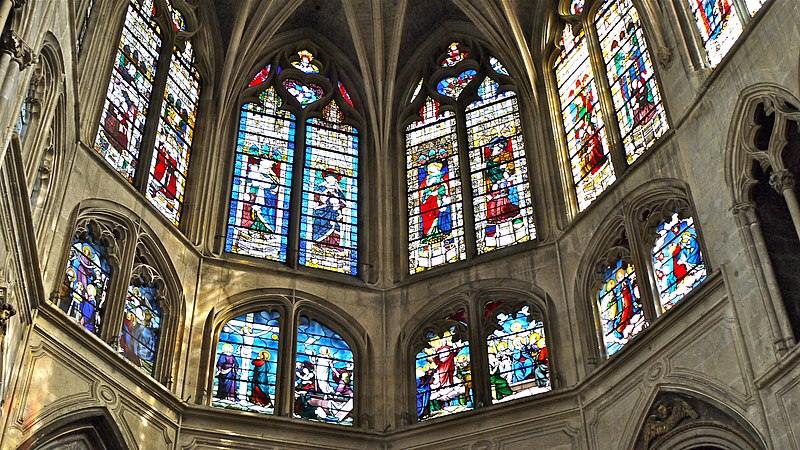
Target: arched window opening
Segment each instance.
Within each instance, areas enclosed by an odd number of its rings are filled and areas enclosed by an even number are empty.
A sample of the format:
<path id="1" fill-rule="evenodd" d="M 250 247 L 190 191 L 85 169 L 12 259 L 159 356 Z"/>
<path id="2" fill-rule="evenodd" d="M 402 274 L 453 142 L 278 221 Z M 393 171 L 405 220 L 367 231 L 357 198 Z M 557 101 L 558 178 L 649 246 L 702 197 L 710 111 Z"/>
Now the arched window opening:
<path id="1" fill-rule="evenodd" d="M 572 32 L 572 27 L 568 25 L 564 29 L 561 41 L 561 51 L 554 65 L 560 103 L 560 108 L 568 153 L 568 158 L 576 192 L 579 210 L 583 210 L 611 184 L 617 179 L 610 159 L 607 134 L 601 112 L 594 74 L 591 64 L 585 35 L 582 31 L 575 36 Z"/>
<path id="2" fill-rule="evenodd" d="M 414 89 L 409 110 L 411 121 L 405 129 L 409 267 L 409 273 L 413 274 L 497 249 L 532 240 L 536 237 L 524 139 L 517 96 L 510 86 L 512 82 L 508 71 L 499 60 L 483 51 L 477 43 L 456 42 L 451 43 L 440 57 L 430 76 L 422 78 Z"/>
<path id="3" fill-rule="evenodd" d="M 311 51 L 304 49 L 292 54 L 281 53 L 256 73 L 248 84 L 240 114 L 225 248 L 226 252 L 352 275 L 358 275 L 358 248 L 359 132 L 355 125 L 360 120 L 350 94 L 334 68 L 322 64 Z"/>
<path id="4" fill-rule="evenodd" d="M 417 346 L 415 360 L 416 386 L 416 411 L 418 420 L 422 421 L 470 410 L 474 408 L 474 399 L 468 329 L 466 309 L 460 309 L 425 331 L 422 336 L 422 342 Z"/>
<path id="5" fill-rule="evenodd" d="M 275 407 L 278 361 L 279 357 L 280 313 L 273 308 L 244 314 L 226 322 L 220 330 L 216 353 L 212 405 L 217 407 L 268 414 L 273 414 Z"/>
<path id="6" fill-rule="evenodd" d="M 354 406 L 355 375 L 354 356 L 350 346 L 339 334 L 324 324 L 301 314 L 297 330 L 297 343 L 295 361 L 295 386 L 293 416 L 297 418 L 346 425 L 353 425 L 354 419 L 352 414 Z"/>
<path id="7" fill-rule="evenodd" d="M 553 62 L 553 81 L 554 103 L 559 107 L 565 157 L 571 171 L 578 212 L 584 210 L 601 194 L 632 164 L 658 141 L 668 130 L 669 126 L 649 48 L 638 12 L 632 0 L 599 0 L 587 5 L 583 2 L 571 2 L 566 9 L 565 23 Z"/>
<path id="8" fill-rule="evenodd" d="M 493 403 L 498 403 L 551 391 L 549 352 L 546 341 L 544 322 L 527 303 L 521 305 L 499 300 L 487 302 L 484 308 L 484 317 L 489 323 L 488 335 L 486 339 L 491 396 Z"/>
<path id="9" fill-rule="evenodd" d="M 705 280 L 707 275 L 706 268 L 699 242 L 693 218 L 676 212 L 671 218 L 661 221 L 656 228 L 657 235 L 652 252 L 652 262 L 662 311 L 667 311 Z"/>
<path id="10" fill-rule="evenodd" d="M 86 330 L 96 335 L 100 335 L 104 324 L 106 303 L 113 273 L 113 269 L 108 256 L 108 246 L 99 236 L 95 225 L 90 223 L 76 233 L 72 240 L 66 267 L 63 287 L 64 291 L 60 307 L 69 316 L 76 321 Z"/>
<path id="11" fill-rule="evenodd" d="M 159 343 L 161 319 L 161 306 L 158 300 L 159 290 L 157 286 L 140 283 L 132 283 L 128 288 L 124 311 L 123 323 L 118 345 L 119 353 L 149 375 L 153 374 Z"/>
<path id="12" fill-rule="evenodd" d="M 747 24 L 766 2 L 766 0 L 686 0 L 695 22 L 697 30 L 701 38 L 707 57 L 710 67 L 716 67 L 727 54 L 739 38 Z"/>
<path id="13" fill-rule="evenodd" d="M 607 356 L 612 356 L 648 325 L 642 306 L 634 265 L 621 257 L 601 269 L 601 274 L 600 286 L 597 292 L 596 300 L 605 351 Z"/>
<path id="14" fill-rule="evenodd" d="M 166 11 L 159 11 L 151 0 L 131 0 L 127 9 L 95 144 L 95 148 L 113 168 L 143 192 L 156 209 L 176 226 L 180 220 L 200 90 L 200 78 L 195 62 L 194 50 L 188 39 L 187 19 L 169 3 Z M 161 64 L 166 59 L 170 64 Z"/>

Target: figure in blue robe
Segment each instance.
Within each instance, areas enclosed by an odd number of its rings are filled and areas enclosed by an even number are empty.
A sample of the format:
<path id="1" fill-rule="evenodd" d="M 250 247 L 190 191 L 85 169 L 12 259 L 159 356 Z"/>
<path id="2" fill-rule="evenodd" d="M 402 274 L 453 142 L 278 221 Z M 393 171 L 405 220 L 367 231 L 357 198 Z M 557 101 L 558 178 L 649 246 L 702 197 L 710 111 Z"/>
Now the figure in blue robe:
<path id="1" fill-rule="evenodd" d="M 430 369 L 417 379 L 417 415 L 419 420 L 421 420 L 425 417 L 430 414 L 431 383 L 433 378 L 434 370 Z"/>
<path id="2" fill-rule="evenodd" d="M 341 211 L 345 206 L 345 194 L 340 185 L 341 176 L 331 172 L 325 172 L 322 184 L 318 187 L 314 197 L 317 205 L 313 213 L 312 237 L 312 241 L 334 247 L 340 246 L 340 219 Z"/>
<path id="3" fill-rule="evenodd" d="M 219 356 L 216 366 L 217 370 L 218 387 L 217 389 L 216 398 L 223 400 L 237 401 L 238 399 L 236 392 L 236 381 L 238 378 L 240 366 L 236 357 L 233 356 L 233 345 L 224 343 L 222 352 Z"/>

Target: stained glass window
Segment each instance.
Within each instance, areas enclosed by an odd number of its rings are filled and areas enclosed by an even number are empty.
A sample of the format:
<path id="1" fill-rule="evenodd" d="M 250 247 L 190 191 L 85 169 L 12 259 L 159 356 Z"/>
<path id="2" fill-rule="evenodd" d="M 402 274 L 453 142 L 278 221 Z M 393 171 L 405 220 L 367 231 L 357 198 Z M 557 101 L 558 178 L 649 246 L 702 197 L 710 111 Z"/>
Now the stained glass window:
<path id="1" fill-rule="evenodd" d="M 357 274 L 357 248 L 358 140 L 357 130 L 344 122 L 343 114 L 335 102 L 330 102 L 323 111 L 322 117 L 308 119 L 306 126 L 306 145 L 302 205 L 302 216 L 300 226 L 300 246 L 299 261 L 301 265 L 325 269 L 352 275 Z"/>
<path id="2" fill-rule="evenodd" d="M 467 86 L 477 75 L 477 71 L 472 69 L 468 69 L 456 76 L 443 78 L 437 85 L 437 91 L 442 95 L 457 99 Z"/>
<path id="3" fill-rule="evenodd" d="M 577 36 L 572 34 L 572 26 L 565 26 L 561 42 L 562 50 L 555 63 L 555 72 L 568 154 L 577 196 L 578 208 L 583 210 L 616 179 L 609 155 L 608 141 L 600 107 L 599 99 L 585 35 L 581 31 Z"/>
<path id="4" fill-rule="evenodd" d="M 61 306 L 64 311 L 84 328 L 94 334 L 99 335 L 102 327 L 105 305 L 113 271 L 108 259 L 106 247 L 97 240 L 90 225 L 86 232 L 79 235 L 73 239 L 65 272 L 64 285 L 66 292 L 66 297 Z"/>
<path id="5" fill-rule="evenodd" d="M 172 55 L 156 141 L 150 168 L 150 176 L 146 193 L 148 199 L 164 216 L 177 225 L 179 221 L 183 200 L 191 146 L 193 138 L 199 97 L 200 79 L 194 64 L 194 52 L 190 43 L 186 41 L 184 51 L 175 50 Z"/>
<path id="6" fill-rule="evenodd" d="M 501 92 L 497 82 L 487 76 L 479 87 L 478 92 L 479 99 L 470 104 L 466 109 L 466 119 L 478 253 L 483 253 L 499 248 L 530 240 L 535 234 L 524 144 L 517 98 L 512 91 Z"/>
<path id="7" fill-rule="evenodd" d="M 752 15 L 756 14 L 766 2 L 768 0 L 746 0 L 746 4 L 748 9 L 748 12 Z"/>
<path id="8" fill-rule="evenodd" d="M 256 73 L 248 85 L 248 87 L 256 87 L 266 83 L 267 79 L 269 76 L 271 70 L 271 66 L 269 63 L 260 70 L 260 71 Z"/>
<path id="9" fill-rule="evenodd" d="M 605 269 L 602 275 L 602 281 L 597 293 L 596 300 L 599 313 L 602 332 L 607 355 L 611 356 L 617 352 L 635 335 L 645 328 L 647 324 L 642 309 L 634 266 L 622 259 L 618 259 L 615 263 Z"/>
<path id="10" fill-rule="evenodd" d="M 409 125 L 406 130 L 407 175 L 408 191 L 409 233 L 409 269 L 412 274 L 443 264 L 465 259 L 466 255 L 461 204 L 461 185 L 459 179 L 459 162 L 455 115 L 450 111 L 441 111 L 438 101 L 428 98 L 420 111 L 421 119 Z"/>
<path id="11" fill-rule="evenodd" d="M 551 387 L 549 372 L 549 351 L 546 344 L 544 328 L 544 323 L 533 316 L 530 307 L 526 305 L 507 311 L 503 301 L 492 301 L 484 306 L 484 317 L 490 320 L 494 330 L 487 337 L 487 349 L 490 385 L 492 398 L 495 403 L 521 398 L 549 391 Z"/>
<path id="12" fill-rule="evenodd" d="M 132 181 L 137 167 L 144 126 L 148 111 L 161 44 L 161 33 L 154 17 L 155 9 L 151 0 L 131 0 L 127 12 L 101 119 L 101 123 L 95 143 L 95 148 L 113 168 Z"/>
<path id="13" fill-rule="evenodd" d="M 705 263 L 701 251 L 693 218 L 683 218 L 676 212 L 671 218 L 660 223 L 657 228 L 657 237 L 652 252 L 652 260 L 661 306 L 664 311 L 668 310 L 704 281 L 707 275 Z"/>
<path id="14" fill-rule="evenodd" d="M 716 66 L 728 52 L 738 38 L 742 31 L 742 24 L 732 0 L 687 0 L 694 16 L 697 28 L 700 34 L 708 56 L 709 62 L 712 67 Z M 753 6 L 751 1 L 749 7 Z"/>
<path id="15" fill-rule="evenodd" d="M 233 253 L 281 261 L 286 261 L 289 214 L 289 207 L 295 139 L 295 116 L 282 108 L 283 102 L 277 95 L 273 87 L 261 92 L 258 100 L 242 106 L 237 140 L 232 192 L 225 250 Z"/>
<path id="16" fill-rule="evenodd" d="M 118 352 L 146 373 L 152 376 L 157 355 L 161 328 L 161 308 L 157 299 L 159 294 L 157 287 L 150 285 L 141 285 L 131 284 L 128 288 L 126 301 L 124 307 L 122 328 L 119 337 Z"/>
<path id="17" fill-rule="evenodd" d="M 276 310 L 262 310 L 241 315 L 225 323 L 220 332 L 216 349 L 212 406 L 268 414 L 273 414 L 276 395 L 276 378 L 279 354 L 278 349 L 280 316 Z"/>
<path id="18" fill-rule="evenodd" d="M 458 42 L 452 42 L 447 49 L 446 55 L 441 59 L 439 63 L 441 67 L 453 67 L 462 61 L 470 56 L 470 52 L 464 48 L 462 44 Z"/>
<path id="19" fill-rule="evenodd" d="M 585 5 L 585 0 L 572 0 L 570 6 L 570 13 L 574 15 L 579 15 L 583 13 Z"/>
<path id="20" fill-rule="evenodd" d="M 497 73 L 503 75 L 509 76 L 509 73 L 503 64 L 496 58 L 492 56 L 489 59 L 490 64 L 493 70 Z"/>
<path id="21" fill-rule="evenodd" d="M 298 327 L 295 369 L 295 384 L 294 417 L 330 423 L 353 425 L 354 391 L 355 387 L 354 370 L 354 358 L 352 350 L 346 341 L 332 329 L 317 321 L 301 315 Z"/>
<path id="22" fill-rule="evenodd" d="M 668 130 L 668 124 L 650 54 L 642 28 L 638 13 L 631 0 L 606 0 L 595 18 L 595 22 L 607 71 L 613 102 L 625 149 L 628 164 L 632 163 L 660 137 Z"/>
<path id="23" fill-rule="evenodd" d="M 469 341 L 466 336 L 466 311 L 462 309 L 448 317 L 448 324 L 438 330 L 428 330 L 424 336 L 425 343 L 415 356 L 416 386 L 416 400 L 417 418 L 421 421 L 474 409 Z"/>

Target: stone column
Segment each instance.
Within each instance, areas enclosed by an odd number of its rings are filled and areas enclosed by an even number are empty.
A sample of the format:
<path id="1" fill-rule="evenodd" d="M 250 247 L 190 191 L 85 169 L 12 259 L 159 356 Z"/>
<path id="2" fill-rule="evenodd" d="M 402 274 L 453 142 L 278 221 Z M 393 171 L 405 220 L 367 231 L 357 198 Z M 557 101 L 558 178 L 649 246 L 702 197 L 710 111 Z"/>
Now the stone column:
<path id="1" fill-rule="evenodd" d="M 783 195 L 789 210 L 798 238 L 800 238 L 800 203 L 798 203 L 797 195 L 794 190 L 795 183 L 793 174 L 787 170 L 783 169 L 772 173 L 769 180 L 770 186 L 778 192 Z"/>
<path id="2" fill-rule="evenodd" d="M 17 34 L 10 29 L 6 29 L 0 36 L 0 79 L 2 83 L 0 87 L 0 104 L 5 105 L 17 104 L 13 100 L 18 89 L 20 72 L 35 62 L 36 58 L 31 48 L 26 45 Z M 18 109 L 5 107 L 0 112 L 0 167 L 2 167 L 5 155 L 15 123 L 14 114 Z"/>

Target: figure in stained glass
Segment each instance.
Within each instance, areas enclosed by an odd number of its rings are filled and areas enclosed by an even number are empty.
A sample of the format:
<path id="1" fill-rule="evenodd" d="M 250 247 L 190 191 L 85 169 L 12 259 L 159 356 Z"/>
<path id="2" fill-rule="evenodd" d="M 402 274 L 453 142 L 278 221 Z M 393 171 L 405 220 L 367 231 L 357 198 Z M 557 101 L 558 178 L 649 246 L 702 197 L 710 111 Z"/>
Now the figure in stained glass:
<path id="1" fill-rule="evenodd" d="M 216 355 L 212 405 L 218 407 L 271 414 L 274 410 L 278 356 L 279 324 L 280 317 L 278 311 L 267 310 L 243 314 L 225 323 L 220 331 Z"/>
<path id="2" fill-rule="evenodd" d="M 604 339 L 606 351 L 609 356 L 617 352 L 636 334 L 644 328 L 646 324 L 642 310 L 634 266 L 626 262 L 622 259 L 618 259 L 615 264 L 606 268 L 603 274 L 602 282 L 597 294 L 597 303 L 603 327 Z"/>
<path id="3" fill-rule="evenodd" d="M 446 55 L 440 62 L 440 66 L 445 67 L 452 67 L 470 56 L 470 52 L 463 48 L 462 44 L 458 42 L 452 42 L 447 49 Z"/>
<path id="4" fill-rule="evenodd" d="M 74 238 L 65 272 L 64 284 L 66 301 L 62 305 L 62 309 L 85 329 L 96 335 L 100 334 L 107 293 L 111 279 L 112 269 L 107 258 L 105 246 L 95 240 L 90 230 L 84 238 L 78 237 Z"/>
<path id="5" fill-rule="evenodd" d="M 160 333 L 161 309 L 157 299 L 159 290 L 153 285 L 131 285 L 128 289 L 124 312 L 122 329 L 119 337 L 118 350 L 123 356 L 137 366 L 144 372 L 152 375 L 157 354 Z"/>
<path id="6" fill-rule="evenodd" d="M 606 161 L 607 156 L 604 152 L 603 145 L 598 130 L 598 125 L 595 120 L 599 112 L 595 112 L 595 105 L 597 101 L 593 90 L 594 85 L 588 74 L 577 80 L 575 86 L 568 95 L 574 99 L 569 106 L 569 111 L 572 117 L 572 121 L 576 126 L 573 133 L 576 147 L 580 149 L 578 158 L 581 178 L 585 177 L 590 174 L 595 174 L 599 172 Z"/>
<path id="7" fill-rule="evenodd" d="M 426 336 L 428 345 L 419 352 L 416 357 L 417 389 L 417 411 L 419 421 L 468 410 L 473 408 L 469 348 L 468 343 L 455 337 L 455 327 L 450 327 L 439 333 L 429 332 Z"/>
<path id="8" fill-rule="evenodd" d="M 531 312 L 530 307 L 526 305 L 514 308 L 510 311 L 501 308 L 506 303 L 502 301 L 492 301 L 485 306 L 484 315 L 494 323 L 494 330 L 487 338 L 487 346 L 489 369 L 489 380 L 492 390 L 492 398 L 497 402 L 505 401 L 537 394 L 551 390 L 549 362 L 543 322 L 534 318 Z"/>
<path id="9" fill-rule="evenodd" d="M 348 425 L 354 424 L 352 414 L 354 403 L 354 364 L 353 353 L 346 341 L 333 330 L 317 321 L 301 315 L 298 331 L 296 361 L 294 417 L 318 421 Z"/>
<path id="10" fill-rule="evenodd" d="M 312 209 L 314 209 L 312 231 L 312 239 L 316 242 L 326 245 L 336 247 L 340 245 L 340 228 L 339 223 L 342 211 L 346 205 L 344 190 L 341 185 L 342 176 L 333 169 L 321 173 L 321 178 L 317 182 Z"/>
<path id="11" fill-rule="evenodd" d="M 469 69 L 464 71 L 457 76 L 453 77 L 444 77 L 437 85 L 437 90 L 439 94 L 456 99 L 457 99 L 470 82 L 477 76 L 477 70 Z"/>
<path id="12" fill-rule="evenodd" d="M 658 237 L 655 242 L 652 256 L 656 280 L 663 310 L 669 309 L 706 279 L 706 269 L 697 236 L 697 232 L 692 218 L 681 218 L 677 212 L 671 218 L 660 223 L 657 228 Z"/>
<path id="13" fill-rule="evenodd" d="M 711 66 L 716 66 L 730 49 L 742 31 L 742 24 L 731 0 L 688 0 L 691 9 L 698 29 L 704 42 Z"/>

